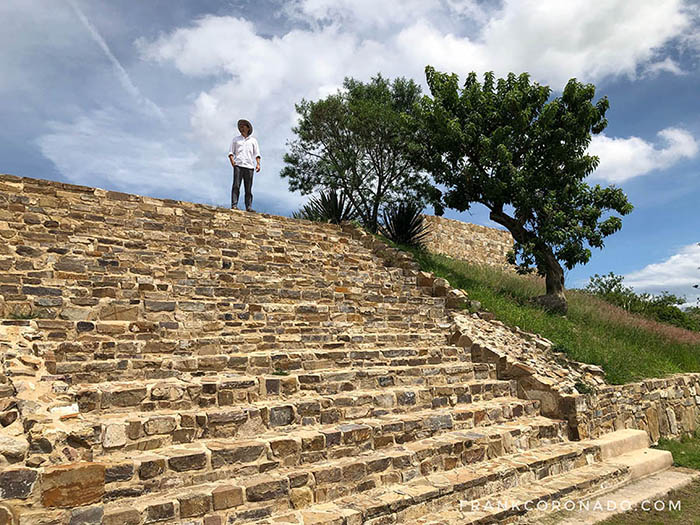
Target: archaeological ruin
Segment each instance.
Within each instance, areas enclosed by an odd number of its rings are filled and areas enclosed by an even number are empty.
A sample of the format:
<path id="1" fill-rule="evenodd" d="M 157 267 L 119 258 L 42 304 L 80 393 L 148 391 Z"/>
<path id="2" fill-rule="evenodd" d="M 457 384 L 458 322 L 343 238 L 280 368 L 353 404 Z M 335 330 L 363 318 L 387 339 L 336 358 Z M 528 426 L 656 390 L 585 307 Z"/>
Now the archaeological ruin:
<path id="1" fill-rule="evenodd" d="M 607 385 L 600 368 L 552 357 L 551 341 L 500 322 L 487 313 L 468 313 L 465 293 L 420 270 L 412 258 L 350 224 L 336 226 L 177 201 L 151 198 L 56 182 L 0 174 L 0 524 L 286 524 L 343 525 L 408 523 L 422 525 L 512 522 L 537 515 L 517 506 L 499 508 L 493 501 L 536 502 L 585 497 L 671 466 L 670 453 L 648 447 L 660 438 L 677 436 L 696 429 L 700 404 L 700 374 L 685 374 L 619 386 Z M 433 245 L 466 252 L 445 252 L 481 263 L 502 264 L 510 240 L 504 232 L 431 218 Z M 460 244 L 463 228 L 476 233 Z"/>

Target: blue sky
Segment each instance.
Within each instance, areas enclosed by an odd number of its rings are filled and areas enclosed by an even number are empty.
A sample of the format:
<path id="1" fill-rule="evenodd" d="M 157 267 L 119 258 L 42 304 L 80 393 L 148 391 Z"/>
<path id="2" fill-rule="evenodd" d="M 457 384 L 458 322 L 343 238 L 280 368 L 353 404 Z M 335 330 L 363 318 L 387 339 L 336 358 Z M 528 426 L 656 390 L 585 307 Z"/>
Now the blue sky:
<path id="1" fill-rule="evenodd" d="M 700 14 L 698 3 L 681 0 L 612 0 L 605 2 L 545 0 L 482 2 L 475 0 L 198 0 L 4 0 L 0 3 L 3 37 L 0 52 L 0 120 L 0 172 L 71 182 L 153 196 L 227 205 L 231 175 L 226 153 L 238 117 L 252 120 L 263 154 L 263 170 L 253 185 L 257 210 L 287 215 L 303 202 L 278 175 L 295 116 L 293 104 L 302 98 L 317 99 L 337 90 L 346 75 L 365 80 L 378 72 L 390 77 L 408 76 L 424 85 L 423 69 L 426 64 L 464 76 L 468 71 L 529 72 L 534 79 L 559 91 L 570 77 L 596 84 L 598 95 L 610 98 L 609 126 L 590 146 L 602 161 L 590 182 L 622 186 L 636 208 L 589 264 L 567 273 L 568 286 L 581 286 L 594 273 L 618 272 L 640 291 L 669 290 L 695 300 L 692 284 L 700 281 Z M 476 207 L 468 215 L 448 211 L 446 216 L 492 226 L 484 210 Z"/>

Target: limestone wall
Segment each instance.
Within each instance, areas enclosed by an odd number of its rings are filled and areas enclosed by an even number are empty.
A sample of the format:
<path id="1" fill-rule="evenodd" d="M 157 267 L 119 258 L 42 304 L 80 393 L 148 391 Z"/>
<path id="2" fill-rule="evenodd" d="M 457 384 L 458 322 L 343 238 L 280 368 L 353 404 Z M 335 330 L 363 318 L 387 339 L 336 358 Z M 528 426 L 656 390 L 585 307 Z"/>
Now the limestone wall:
<path id="1" fill-rule="evenodd" d="M 506 255 L 513 247 L 513 239 L 509 232 L 502 230 L 440 217 L 425 215 L 424 220 L 428 223 L 429 233 L 425 243 L 430 251 L 474 263 L 501 266 L 507 266 Z"/>

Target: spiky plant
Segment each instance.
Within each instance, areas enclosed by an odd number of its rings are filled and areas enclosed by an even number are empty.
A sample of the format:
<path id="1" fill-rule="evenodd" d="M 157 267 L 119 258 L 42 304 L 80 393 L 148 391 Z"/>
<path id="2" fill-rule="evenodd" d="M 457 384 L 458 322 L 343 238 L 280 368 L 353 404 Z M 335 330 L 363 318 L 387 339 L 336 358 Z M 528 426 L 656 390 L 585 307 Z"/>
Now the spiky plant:
<path id="1" fill-rule="evenodd" d="M 422 208 L 412 202 L 402 202 L 397 205 L 384 210 L 383 215 L 383 222 L 380 228 L 380 232 L 386 237 L 395 243 L 412 246 L 422 247 L 425 239 L 428 235 L 427 226 L 424 222 L 422 214 Z"/>
<path id="2" fill-rule="evenodd" d="M 307 203 L 297 212 L 292 213 L 294 218 L 322 222 L 337 224 L 355 219 L 356 215 L 354 208 L 345 195 L 334 190 L 329 190 L 325 192 L 321 192 L 318 196 L 311 197 Z"/>

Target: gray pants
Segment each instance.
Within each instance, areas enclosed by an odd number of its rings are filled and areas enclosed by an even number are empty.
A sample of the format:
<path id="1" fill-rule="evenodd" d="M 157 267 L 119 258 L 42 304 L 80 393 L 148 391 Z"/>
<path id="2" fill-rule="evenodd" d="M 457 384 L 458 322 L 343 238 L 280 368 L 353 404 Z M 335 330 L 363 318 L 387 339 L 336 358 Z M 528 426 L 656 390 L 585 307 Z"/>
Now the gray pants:
<path id="1" fill-rule="evenodd" d="M 241 180 L 243 180 L 245 191 L 245 204 L 246 210 L 251 210 L 253 197 L 252 192 L 252 188 L 254 169 L 237 166 L 234 166 L 233 171 L 233 182 L 231 194 L 231 208 L 237 208 L 240 190 Z"/>

